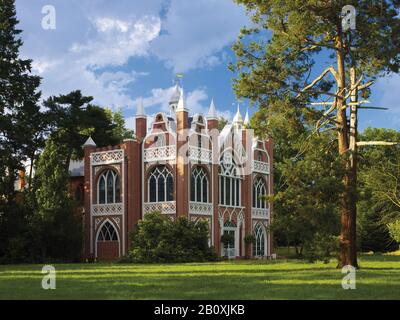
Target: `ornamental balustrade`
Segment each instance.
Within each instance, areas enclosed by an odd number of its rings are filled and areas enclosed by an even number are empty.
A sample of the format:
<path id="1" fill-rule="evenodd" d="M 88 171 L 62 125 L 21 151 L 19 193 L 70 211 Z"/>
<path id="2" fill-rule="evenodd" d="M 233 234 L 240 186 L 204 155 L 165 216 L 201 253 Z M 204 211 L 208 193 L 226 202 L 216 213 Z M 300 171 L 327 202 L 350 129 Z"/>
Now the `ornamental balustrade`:
<path id="1" fill-rule="evenodd" d="M 264 162 L 256 160 L 253 160 L 252 169 L 253 172 L 256 172 L 264 174 L 269 174 L 269 163 Z"/>
<path id="2" fill-rule="evenodd" d="M 189 202 L 189 212 L 190 214 L 201 215 L 212 215 L 213 213 L 213 205 L 212 203 L 208 203 L 194 202 L 190 201 L 192 202 Z"/>
<path id="3" fill-rule="evenodd" d="M 193 161 L 198 161 L 206 163 L 212 163 L 212 151 L 208 149 L 190 146 L 189 149 L 189 159 Z"/>
<path id="4" fill-rule="evenodd" d="M 108 204 L 92 204 L 91 207 L 91 214 L 94 216 L 115 215 L 122 215 L 123 213 L 123 203 L 110 203 Z"/>
<path id="5" fill-rule="evenodd" d="M 121 148 L 117 150 L 111 150 L 107 151 L 97 152 L 91 154 L 91 164 L 94 165 L 103 165 L 122 162 L 124 157 L 124 152 Z"/>
<path id="6" fill-rule="evenodd" d="M 252 218 L 259 219 L 268 219 L 269 217 L 269 209 L 267 208 L 252 208 Z"/>
<path id="7" fill-rule="evenodd" d="M 143 213 L 145 214 L 153 212 L 160 212 L 163 214 L 175 214 L 176 212 L 176 202 L 174 201 L 170 201 L 166 202 L 148 202 L 143 204 Z"/>
<path id="8" fill-rule="evenodd" d="M 176 156 L 176 148 L 175 144 L 170 146 L 153 147 L 145 149 L 144 150 L 144 161 L 147 162 L 151 162 L 164 160 L 174 160 Z"/>

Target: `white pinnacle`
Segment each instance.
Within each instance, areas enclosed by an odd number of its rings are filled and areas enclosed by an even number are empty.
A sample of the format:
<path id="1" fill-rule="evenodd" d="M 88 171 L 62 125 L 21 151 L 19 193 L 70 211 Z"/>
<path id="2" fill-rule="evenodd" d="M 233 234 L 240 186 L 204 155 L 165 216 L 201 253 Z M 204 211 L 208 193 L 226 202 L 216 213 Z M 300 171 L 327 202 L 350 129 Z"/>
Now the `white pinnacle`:
<path id="1" fill-rule="evenodd" d="M 240 124 L 244 123 L 243 122 L 242 116 L 241 115 L 239 107 L 239 105 L 238 103 L 237 111 L 233 119 L 233 123 Z"/>
<path id="2" fill-rule="evenodd" d="M 178 103 L 178 105 L 176 111 L 187 111 L 185 104 L 184 93 L 184 91 L 182 87 L 180 97 Z"/>
<path id="3" fill-rule="evenodd" d="M 141 99 L 140 97 L 137 105 L 137 111 L 136 116 L 145 116 L 143 101 L 142 97 Z"/>
<path id="4" fill-rule="evenodd" d="M 245 117 L 244 121 L 244 125 L 249 125 L 250 122 L 248 110 L 247 108 Z"/>
<path id="5" fill-rule="evenodd" d="M 213 99 L 212 98 L 210 105 L 207 117 L 209 119 L 217 119 L 216 109 L 214 103 Z"/>
<path id="6" fill-rule="evenodd" d="M 88 146 L 92 146 L 96 147 L 96 145 L 92 138 L 91 137 L 90 135 L 89 137 L 86 141 L 83 146 L 85 147 Z"/>

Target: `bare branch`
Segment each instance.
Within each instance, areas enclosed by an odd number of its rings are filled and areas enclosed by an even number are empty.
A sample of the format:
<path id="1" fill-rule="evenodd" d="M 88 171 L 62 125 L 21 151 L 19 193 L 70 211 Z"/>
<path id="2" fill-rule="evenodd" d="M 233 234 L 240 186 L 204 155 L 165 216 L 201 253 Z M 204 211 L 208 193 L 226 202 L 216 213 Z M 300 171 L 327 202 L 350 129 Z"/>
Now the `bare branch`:
<path id="1" fill-rule="evenodd" d="M 333 66 L 329 66 L 315 79 L 308 85 L 302 89 L 300 93 L 296 96 L 299 97 L 301 92 L 302 93 L 303 93 L 308 90 L 314 86 L 325 77 L 325 75 L 329 72 L 331 72 L 333 76 L 334 76 L 336 80 L 338 76 L 336 71 Z"/>
<path id="2" fill-rule="evenodd" d="M 359 141 L 358 143 L 357 141 L 357 146 L 365 146 L 378 145 L 387 146 L 396 145 L 400 144 L 400 142 L 394 142 L 376 141 Z"/>

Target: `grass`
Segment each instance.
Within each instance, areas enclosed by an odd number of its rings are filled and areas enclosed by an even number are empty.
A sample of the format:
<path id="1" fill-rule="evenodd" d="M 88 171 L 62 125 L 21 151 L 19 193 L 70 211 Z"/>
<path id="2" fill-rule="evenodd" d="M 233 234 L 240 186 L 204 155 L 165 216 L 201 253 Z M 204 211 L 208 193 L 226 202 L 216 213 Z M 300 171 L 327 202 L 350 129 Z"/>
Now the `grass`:
<path id="1" fill-rule="evenodd" d="M 298 260 L 256 261 L 241 261 L 194 264 L 145 265 L 131 264 L 56 264 L 57 277 L 56 290 L 42 290 L 41 285 L 42 278 L 41 265 L 0 265 L 0 299 L 400 299 L 400 255 L 362 255 L 360 259 L 361 269 L 357 271 L 357 290 L 343 290 L 341 286 L 342 275 L 340 270 L 336 269 L 333 260 L 330 264 L 310 263 Z"/>

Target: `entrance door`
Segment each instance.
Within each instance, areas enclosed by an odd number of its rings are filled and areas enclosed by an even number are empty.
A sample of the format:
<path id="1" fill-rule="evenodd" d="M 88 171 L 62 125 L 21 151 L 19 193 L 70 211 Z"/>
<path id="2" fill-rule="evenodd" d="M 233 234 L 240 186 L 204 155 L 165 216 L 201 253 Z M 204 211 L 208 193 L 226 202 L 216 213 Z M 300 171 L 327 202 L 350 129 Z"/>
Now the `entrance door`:
<path id="1" fill-rule="evenodd" d="M 224 240 L 223 246 L 223 250 L 222 254 L 223 256 L 231 259 L 236 257 L 235 241 L 236 239 L 236 225 L 231 221 L 227 221 L 224 225 L 223 231 L 224 237 L 225 239 L 229 239 L 229 241 Z"/>
<path id="2" fill-rule="evenodd" d="M 97 247 L 97 258 L 100 260 L 117 260 L 120 256 L 119 251 L 120 253 L 120 245 L 118 235 L 116 230 L 112 224 L 108 221 L 106 221 L 101 228 L 98 234 L 96 243 Z"/>

